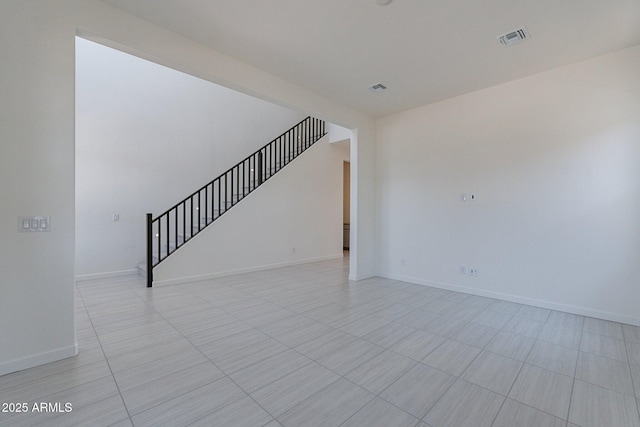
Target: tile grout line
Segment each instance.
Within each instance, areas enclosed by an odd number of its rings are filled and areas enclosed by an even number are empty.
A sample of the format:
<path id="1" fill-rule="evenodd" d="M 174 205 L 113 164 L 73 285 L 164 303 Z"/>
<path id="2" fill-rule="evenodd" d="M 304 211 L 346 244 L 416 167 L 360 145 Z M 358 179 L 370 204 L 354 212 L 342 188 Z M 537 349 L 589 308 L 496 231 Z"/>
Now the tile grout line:
<path id="1" fill-rule="evenodd" d="M 569 397 L 569 404 L 567 409 L 566 420 L 566 426 L 568 427 L 570 422 L 571 409 L 573 398 L 573 394 L 575 389 L 577 368 L 578 368 L 578 364 L 580 357 L 580 349 L 582 346 L 582 342 L 584 331 L 584 321 L 582 330 L 580 334 L 580 338 L 578 346 L 578 353 L 575 366 L 573 375 L 571 391 Z"/>
<path id="2" fill-rule="evenodd" d="M 94 323 L 90 313 L 86 308 L 85 300 L 81 290 L 76 286 L 77 290 L 80 297 L 82 301 L 84 307 L 87 312 L 88 319 L 91 325 L 94 330 L 95 335 L 106 362 L 119 395 L 130 422 L 133 426 L 133 421 L 130 413 L 123 396 L 112 369 L 109 359 L 104 351 L 100 337 L 95 329 Z"/>

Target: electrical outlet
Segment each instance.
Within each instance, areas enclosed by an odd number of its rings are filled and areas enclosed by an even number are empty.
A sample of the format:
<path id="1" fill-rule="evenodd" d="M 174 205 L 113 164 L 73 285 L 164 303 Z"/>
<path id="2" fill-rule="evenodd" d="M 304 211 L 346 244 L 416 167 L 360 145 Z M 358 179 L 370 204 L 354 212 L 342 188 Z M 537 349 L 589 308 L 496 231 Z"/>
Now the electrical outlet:
<path id="1" fill-rule="evenodd" d="M 477 268 L 473 268 L 473 267 L 469 269 L 469 275 L 474 276 L 478 276 L 479 274 L 479 269 Z"/>
<path id="2" fill-rule="evenodd" d="M 120 218 L 119 219 L 119 214 L 113 214 L 113 218 L 112 216 L 113 222 L 119 222 Z"/>
<path id="3" fill-rule="evenodd" d="M 467 274 L 467 270 L 465 266 L 459 266 L 459 274 L 465 275 Z"/>

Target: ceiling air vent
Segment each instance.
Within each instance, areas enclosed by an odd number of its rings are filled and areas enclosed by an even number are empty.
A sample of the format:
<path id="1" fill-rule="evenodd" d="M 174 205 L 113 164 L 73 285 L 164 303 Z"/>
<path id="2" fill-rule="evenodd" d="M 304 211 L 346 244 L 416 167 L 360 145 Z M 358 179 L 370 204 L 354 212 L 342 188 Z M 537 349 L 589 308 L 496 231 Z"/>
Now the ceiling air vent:
<path id="1" fill-rule="evenodd" d="M 530 37 L 525 26 L 519 28 L 505 34 L 501 35 L 497 37 L 501 44 L 505 46 L 509 46 L 520 42 Z"/>
<path id="2" fill-rule="evenodd" d="M 374 92 L 382 92 L 386 90 L 387 88 L 387 87 L 380 83 L 378 83 L 369 87 L 369 91 L 370 90 Z"/>

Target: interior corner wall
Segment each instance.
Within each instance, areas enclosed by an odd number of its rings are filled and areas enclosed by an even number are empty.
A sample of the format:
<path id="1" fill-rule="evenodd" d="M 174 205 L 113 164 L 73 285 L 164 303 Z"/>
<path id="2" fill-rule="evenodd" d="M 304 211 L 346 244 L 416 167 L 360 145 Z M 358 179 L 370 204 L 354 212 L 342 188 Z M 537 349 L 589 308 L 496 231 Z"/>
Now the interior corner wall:
<path id="1" fill-rule="evenodd" d="M 165 285 L 204 279 L 235 273 L 259 270 L 267 268 L 342 257 L 342 171 L 345 147 L 330 144 L 325 136 L 231 209 L 170 257 L 154 269 L 154 285 Z"/>
<path id="2" fill-rule="evenodd" d="M 634 47 L 378 120 L 378 238 L 380 275 L 529 304 L 640 325 L 638 263 L 640 251 L 640 47 Z M 468 275 L 471 268 L 477 269 L 478 276 Z"/>
<path id="3" fill-rule="evenodd" d="M 160 214 L 305 118 L 303 114 L 86 40 L 78 37 L 76 67 L 76 276 L 84 278 L 94 278 L 131 272 L 136 273 L 136 265 L 146 258 L 146 213 Z M 118 214 L 118 222 L 112 219 Z"/>

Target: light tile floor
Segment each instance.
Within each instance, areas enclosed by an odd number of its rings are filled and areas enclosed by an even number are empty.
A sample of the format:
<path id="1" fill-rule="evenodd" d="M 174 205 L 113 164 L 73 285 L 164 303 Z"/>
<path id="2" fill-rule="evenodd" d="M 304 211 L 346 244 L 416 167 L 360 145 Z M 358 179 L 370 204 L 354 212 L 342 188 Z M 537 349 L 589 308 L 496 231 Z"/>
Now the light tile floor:
<path id="1" fill-rule="evenodd" d="M 0 426 L 184 426 L 435 426 L 582 426 L 640 426 L 640 328 L 627 325 L 380 278 L 348 282 L 347 258 L 147 290 L 142 280 L 134 276 L 77 283 L 77 332 L 81 354 L 72 358 L 0 377 L 0 402 L 27 402 L 30 409 L 35 402 L 72 403 L 71 413 L 0 413 Z"/>

